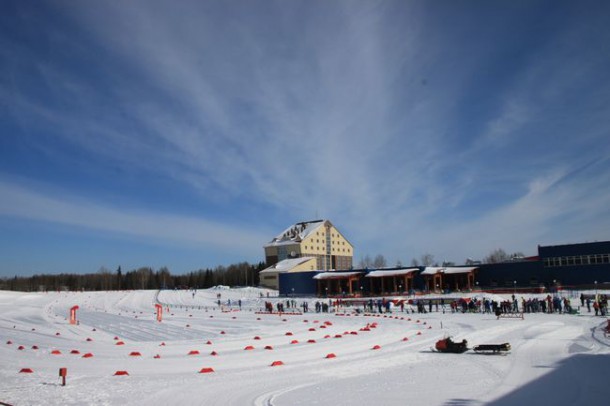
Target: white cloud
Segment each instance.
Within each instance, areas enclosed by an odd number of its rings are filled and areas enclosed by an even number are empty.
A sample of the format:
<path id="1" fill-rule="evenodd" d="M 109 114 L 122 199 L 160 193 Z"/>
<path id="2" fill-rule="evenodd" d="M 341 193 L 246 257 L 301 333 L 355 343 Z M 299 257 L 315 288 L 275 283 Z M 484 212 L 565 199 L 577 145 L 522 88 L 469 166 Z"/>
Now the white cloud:
<path id="1" fill-rule="evenodd" d="M 244 227 L 228 225 L 196 217 L 190 217 L 151 211 L 120 208 L 95 202 L 64 193 L 39 192 L 12 182 L 0 180 L 0 193 L 3 197 L 0 201 L 0 215 L 31 220 L 49 222 L 126 235 L 136 236 L 146 242 L 167 242 L 175 244 L 187 244 L 192 247 L 201 246 L 202 250 L 214 248 L 229 252 L 251 253 L 258 252 L 269 237 L 258 230 L 250 230 Z"/>
<path id="2" fill-rule="evenodd" d="M 601 66 L 590 62 L 581 70 L 579 58 L 552 57 L 564 39 L 574 39 L 572 31 L 551 42 L 538 41 L 538 49 L 522 60 L 487 60 L 504 54 L 492 52 L 464 56 L 452 29 L 436 26 L 426 13 L 412 17 L 411 5 L 404 6 L 402 24 L 387 24 L 394 10 L 386 3 L 313 6 L 296 13 L 289 3 L 248 5 L 185 3 L 178 9 L 171 2 L 79 5 L 62 10 L 82 30 L 81 35 L 63 39 L 67 49 L 90 47 L 105 57 L 93 71 L 103 79 L 104 86 L 54 60 L 39 66 L 59 101 L 55 104 L 25 92 L 9 104 L 26 122 L 39 120 L 40 128 L 51 124 L 49 133 L 106 160 L 140 168 L 146 175 L 168 177 L 199 191 L 201 200 L 218 198 L 255 204 L 265 209 L 271 228 L 318 215 L 330 218 L 364 252 L 371 250 L 405 259 L 428 251 L 460 261 L 462 256 L 483 255 L 497 244 L 508 250 L 528 250 L 553 231 L 566 235 L 552 223 L 575 205 L 585 205 L 570 196 L 591 193 L 597 187 L 581 181 L 565 182 L 561 193 L 552 187 L 557 178 L 590 157 L 569 158 L 578 142 L 587 147 L 606 136 L 609 125 L 598 125 L 608 108 L 588 109 L 586 120 L 563 105 L 572 94 L 571 78 L 584 81 Z M 146 236 L 157 234 L 161 227 L 150 229 L 152 213 L 127 213 L 105 206 L 74 210 L 75 217 L 65 217 L 74 207 L 68 202 L 11 186 L 13 197 L 42 204 L 45 198 L 55 210 L 49 220 L 102 229 L 108 224 L 119 233 L 138 227 Z M 195 229 L 220 228 L 230 241 L 238 231 L 213 222 L 203 222 L 186 233 L 188 240 L 206 242 Z M 185 238 L 179 230 L 191 219 L 164 214 L 161 220 L 174 238 Z M 483 69 L 507 63 L 508 67 L 497 83 L 476 80 Z M 479 103 L 468 118 L 459 105 L 465 101 Z M 24 204 L 13 215 L 33 216 L 37 209 Z M 574 124 L 569 134 L 560 128 L 567 115 Z M 584 99 L 582 105 L 606 105 L 603 99 Z M 601 144 L 595 152 L 601 156 L 610 148 Z M 465 97 L 475 90 L 484 100 Z M 248 238 L 243 245 L 254 244 L 259 250 L 260 243 Z M 589 221 L 583 228 L 594 230 L 597 223 Z M 599 214 L 604 207 L 587 202 Z M 471 206 L 469 216 L 462 213 L 464 206 Z M 476 40 L 465 49 L 476 50 Z M 91 219 L 107 217 L 108 223 Z"/>

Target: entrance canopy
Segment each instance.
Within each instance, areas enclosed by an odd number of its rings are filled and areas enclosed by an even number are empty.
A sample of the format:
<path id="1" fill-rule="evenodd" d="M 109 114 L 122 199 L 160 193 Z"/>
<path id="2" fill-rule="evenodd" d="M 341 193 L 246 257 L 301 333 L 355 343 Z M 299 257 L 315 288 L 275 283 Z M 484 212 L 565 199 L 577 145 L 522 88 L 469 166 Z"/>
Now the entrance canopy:
<path id="1" fill-rule="evenodd" d="M 474 285 L 475 272 L 473 272 L 479 268 L 476 267 L 426 267 L 420 274 L 425 278 L 428 291 L 446 291 L 450 289 L 458 291 L 465 289 L 471 290 Z"/>
<path id="2" fill-rule="evenodd" d="M 469 273 L 478 268 L 475 267 L 426 267 L 421 273 L 421 275 L 433 275 L 438 273 L 451 274 Z"/>
<path id="3" fill-rule="evenodd" d="M 338 272 L 334 271 L 336 272 L 326 272 L 317 274 L 312 278 L 319 280 L 340 279 L 344 279 L 356 276 L 361 274 L 363 272 Z"/>
<path id="4" fill-rule="evenodd" d="M 383 277 L 402 276 L 410 274 L 410 273 L 418 271 L 418 268 L 408 268 L 410 269 L 389 270 L 385 271 L 381 270 L 372 271 L 367 274 L 366 277 Z"/>

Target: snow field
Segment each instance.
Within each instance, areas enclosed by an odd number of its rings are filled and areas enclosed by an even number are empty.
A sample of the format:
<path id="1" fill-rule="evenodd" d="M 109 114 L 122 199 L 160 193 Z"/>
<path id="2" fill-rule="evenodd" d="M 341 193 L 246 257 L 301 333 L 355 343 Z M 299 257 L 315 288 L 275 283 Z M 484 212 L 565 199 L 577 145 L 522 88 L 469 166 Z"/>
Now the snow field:
<path id="1" fill-rule="evenodd" d="M 608 393 L 608 385 L 595 385 L 595 379 L 610 378 L 610 363 L 599 363 L 599 359 L 609 360 L 610 342 L 602 333 L 605 319 L 589 316 L 526 314 L 525 319 L 497 320 L 494 315 L 437 313 L 417 314 L 400 313 L 355 315 L 349 309 L 342 315 L 309 312 L 299 315 L 258 314 L 267 299 L 265 291 L 246 288 L 193 291 L 163 291 L 28 293 L 0 292 L 0 402 L 16 405 L 69 404 L 78 405 L 151 404 L 220 405 L 403 404 L 426 405 L 460 403 L 471 404 L 501 404 L 527 395 L 530 401 L 535 382 L 551 380 L 537 389 L 548 392 L 541 400 L 555 399 L 557 405 L 567 401 L 599 401 L 598 397 Z M 488 356 L 469 352 L 462 354 L 441 354 L 430 351 L 436 341 L 446 335 L 468 340 L 470 346 L 483 343 L 511 342 L 512 352 L 504 356 Z M 574 360 L 583 371 L 566 373 L 567 381 L 553 373 Z M 69 325 L 69 308 L 78 304 L 78 325 Z M 157 323 L 154 306 L 157 301 L 164 305 L 163 322 Z M 58 371 L 62 366 L 68 369 L 67 386 L 61 387 Z M 128 376 L 114 376 L 116 371 L 128 371 Z M 31 368 L 33 373 L 19 373 L 22 368 Z M 602 370 L 590 373 L 589 364 Z M 316 299 L 309 299 L 311 310 Z M 217 305 L 219 292 L 222 308 Z M 280 360 L 282 365 L 270 366 Z"/>

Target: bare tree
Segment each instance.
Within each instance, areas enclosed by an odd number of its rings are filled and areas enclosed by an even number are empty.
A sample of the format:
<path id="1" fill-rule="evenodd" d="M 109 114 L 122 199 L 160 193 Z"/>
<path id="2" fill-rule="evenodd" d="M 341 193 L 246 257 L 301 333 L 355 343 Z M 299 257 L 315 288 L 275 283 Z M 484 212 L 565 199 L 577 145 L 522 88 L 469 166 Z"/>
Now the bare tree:
<path id="1" fill-rule="evenodd" d="M 373 263 L 369 255 L 367 253 L 362 259 L 361 257 L 359 264 L 359 268 L 364 269 L 373 267 Z"/>
<path id="2" fill-rule="evenodd" d="M 152 269 L 147 267 L 141 267 L 136 271 L 137 277 L 140 283 L 140 289 L 146 289 L 150 278 L 152 274 Z"/>
<path id="3" fill-rule="evenodd" d="M 373 267 L 376 268 L 383 268 L 387 267 L 387 262 L 385 258 L 382 254 L 378 254 L 375 258 L 373 262 Z"/>
<path id="4" fill-rule="evenodd" d="M 502 249 L 497 249 L 493 251 L 484 259 L 485 264 L 486 263 L 500 263 L 509 260 L 509 257 L 507 253 Z"/>
<path id="5" fill-rule="evenodd" d="M 421 255 L 421 262 L 422 266 L 432 266 L 432 265 L 434 262 L 434 255 L 428 253 Z"/>
<path id="6" fill-rule="evenodd" d="M 101 290 L 109 290 L 112 288 L 111 285 L 112 275 L 111 271 L 106 268 L 107 267 L 102 266 L 98 271 L 98 273 L 100 276 L 99 283 L 100 281 L 100 286 Z"/>
<path id="7" fill-rule="evenodd" d="M 419 261 L 415 258 L 414 257 L 411 261 L 411 266 L 414 267 L 419 267 Z"/>

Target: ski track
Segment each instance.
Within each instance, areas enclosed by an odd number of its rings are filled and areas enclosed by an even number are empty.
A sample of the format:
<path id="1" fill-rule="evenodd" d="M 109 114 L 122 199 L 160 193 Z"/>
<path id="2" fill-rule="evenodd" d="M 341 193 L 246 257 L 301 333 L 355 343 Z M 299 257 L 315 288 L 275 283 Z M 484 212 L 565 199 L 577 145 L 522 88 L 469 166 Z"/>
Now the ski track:
<path id="1" fill-rule="evenodd" d="M 252 404 L 256 405 L 339 404 L 367 404 L 375 401 L 375 393 L 382 391 L 386 404 L 399 404 L 411 395 L 409 404 L 479 404 L 492 401 L 515 391 L 528 382 L 553 370 L 559 362 L 575 354 L 610 354 L 610 347 L 601 330 L 606 324 L 591 316 L 545 315 L 525 315 L 525 319 L 499 319 L 489 314 L 444 313 L 372 315 L 342 315 L 315 313 L 297 315 L 257 314 L 267 300 L 277 302 L 277 298 L 261 298 L 258 290 L 212 290 L 205 291 L 149 291 L 22 294 L 0 291 L 0 401 L 12 404 L 82 404 L 113 405 L 119 403 L 140 404 Z M 462 354 L 440 354 L 429 351 L 436 341 L 448 334 L 459 340 L 467 339 L 470 347 L 480 343 L 511 343 L 513 351 L 503 356 L 482 355 L 469 352 Z M 68 387 L 58 385 L 57 369 L 65 366 L 69 369 Z M 452 391 L 435 390 L 425 383 L 430 380 L 442 380 Z M 69 308 L 79 305 L 77 326 L 68 323 Z M 164 304 L 164 321 L 156 322 L 154 303 Z M 587 400 L 586 393 L 574 389 L 570 394 L 572 402 Z M 127 377 L 112 376 L 117 369 L 130 371 Z M 202 367 L 214 368 L 214 373 L 198 374 Z M 34 374 L 18 374 L 19 369 L 33 368 Z M 270 367 L 276 360 L 284 361 L 284 366 Z M 93 358 L 82 359 L 85 352 L 93 352 Z M 471 385 L 463 385 L 464 370 Z M 222 293 L 221 306 L 217 304 L 217 293 Z M 60 350 L 62 355 L 51 355 L 52 350 Z M 336 354 L 336 358 L 326 359 L 328 353 Z M 237 300 L 242 300 L 241 312 L 237 307 Z M 135 351 L 142 353 L 137 357 L 130 356 Z M 187 355 L 191 351 L 199 351 L 198 355 Z"/>

